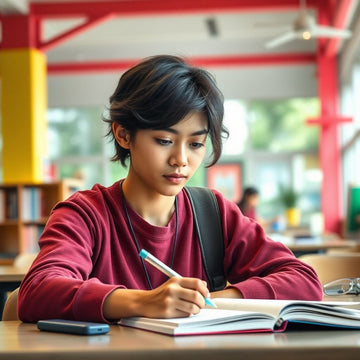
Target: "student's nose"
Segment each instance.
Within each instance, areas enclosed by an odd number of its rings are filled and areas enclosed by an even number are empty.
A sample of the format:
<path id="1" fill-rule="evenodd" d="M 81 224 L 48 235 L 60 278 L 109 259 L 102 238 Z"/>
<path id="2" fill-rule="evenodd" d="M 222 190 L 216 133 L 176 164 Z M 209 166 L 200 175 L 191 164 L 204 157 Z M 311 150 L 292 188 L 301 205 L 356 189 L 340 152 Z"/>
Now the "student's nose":
<path id="1" fill-rule="evenodd" d="M 187 153 L 186 146 L 181 144 L 177 145 L 179 146 L 175 146 L 171 155 L 170 161 L 170 165 L 175 166 L 182 167 L 187 165 Z"/>

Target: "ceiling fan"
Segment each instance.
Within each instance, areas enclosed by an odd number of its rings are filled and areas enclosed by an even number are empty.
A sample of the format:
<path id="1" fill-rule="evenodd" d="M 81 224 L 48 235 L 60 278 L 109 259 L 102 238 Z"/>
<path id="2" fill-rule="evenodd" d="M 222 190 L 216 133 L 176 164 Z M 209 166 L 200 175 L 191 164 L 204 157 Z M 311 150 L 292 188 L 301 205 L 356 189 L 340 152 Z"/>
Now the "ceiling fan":
<path id="1" fill-rule="evenodd" d="M 271 48 L 277 47 L 293 40 L 299 39 L 308 40 L 315 38 L 347 38 L 351 36 L 351 31 L 328 26 L 318 25 L 315 20 L 315 18 L 308 13 L 306 7 L 306 0 L 300 0 L 300 9 L 299 13 L 294 22 L 292 26 L 293 28 L 292 30 L 274 38 L 266 43 L 264 47 Z"/>

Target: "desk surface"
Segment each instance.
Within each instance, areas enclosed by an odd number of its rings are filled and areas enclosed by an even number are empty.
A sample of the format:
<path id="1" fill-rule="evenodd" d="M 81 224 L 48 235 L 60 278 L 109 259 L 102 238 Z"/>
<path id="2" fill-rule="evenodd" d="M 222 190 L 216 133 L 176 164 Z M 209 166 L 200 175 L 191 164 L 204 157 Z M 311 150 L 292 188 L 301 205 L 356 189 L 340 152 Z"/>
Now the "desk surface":
<path id="1" fill-rule="evenodd" d="M 0 282 L 9 282 L 22 281 L 28 269 L 24 268 L 11 266 L 6 265 L 4 266 L 0 266 Z"/>
<path id="2" fill-rule="evenodd" d="M 296 239 L 293 237 L 286 236 L 279 234 L 273 233 L 275 234 L 268 234 L 269 237 L 275 241 L 281 242 L 293 251 L 318 251 L 332 249 L 347 249 L 356 248 L 359 243 L 358 241 L 341 239 L 332 237 L 328 238 L 302 239 Z"/>
<path id="3" fill-rule="evenodd" d="M 306 241 L 300 242 L 302 241 L 295 241 L 292 243 L 286 245 L 293 251 L 315 251 L 319 250 L 338 249 L 348 249 L 356 247 L 357 243 L 357 242 L 349 240 L 330 240 L 328 241 L 322 241 L 316 242 Z"/>
<path id="4" fill-rule="evenodd" d="M 38 360 L 45 359 L 90 359 L 153 360 L 185 359 L 208 360 L 225 359 L 229 360 L 236 359 L 288 360 L 321 359 L 331 360 L 336 359 L 358 360 L 360 356 L 360 331 L 341 331 L 336 330 L 318 331 L 290 331 L 285 333 L 269 334 L 247 334 L 180 337 L 176 338 L 144 331 L 117 326 L 111 326 L 110 334 L 93 336 L 84 336 L 43 332 L 39 331 L 35 324 L 26 324 L 15 321 L 0 322 L 0 359 L 23 360 L 34 359 Z"/>

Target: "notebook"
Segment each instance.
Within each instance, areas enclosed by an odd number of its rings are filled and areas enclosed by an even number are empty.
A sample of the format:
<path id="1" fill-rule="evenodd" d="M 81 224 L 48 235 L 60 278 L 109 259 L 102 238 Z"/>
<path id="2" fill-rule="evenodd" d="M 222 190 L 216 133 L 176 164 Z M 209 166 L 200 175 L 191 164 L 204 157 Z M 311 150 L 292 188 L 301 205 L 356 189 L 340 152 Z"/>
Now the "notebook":
<path id="1" fill-rule="evenodd" d="M 223 334 L 257 332 L 284 332 L 290 323 L 324 326 L 331 328 L 360 329 L 360 302 L 335 302 L 321 301 L 317 302 L 309 301 L 231 299 L 230 299 L 213 299 L 219 308 L 203 308 L 200 313 L 189 317 L 164 319 L 157 318 L 135 317 L 124 318 L 119 321 L 120 325 L 132 327 L 174 336 L 186 335 Z"/>

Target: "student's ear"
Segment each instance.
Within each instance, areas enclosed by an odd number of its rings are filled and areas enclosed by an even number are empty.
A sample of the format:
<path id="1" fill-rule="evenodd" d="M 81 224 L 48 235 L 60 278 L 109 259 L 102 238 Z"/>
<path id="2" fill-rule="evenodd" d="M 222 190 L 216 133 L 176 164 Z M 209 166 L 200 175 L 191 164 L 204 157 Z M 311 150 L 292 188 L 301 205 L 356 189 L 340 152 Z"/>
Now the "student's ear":
<path id="1" fill-rule="evenodd" d="M 120 146 L 126 149 L 128 149 L 130 148 L 131 138 L 129 132 L 124 128 L 120 125 L 114 122 L 112 124 L 112 129 L 114 136 L 115 139 Z"/>

